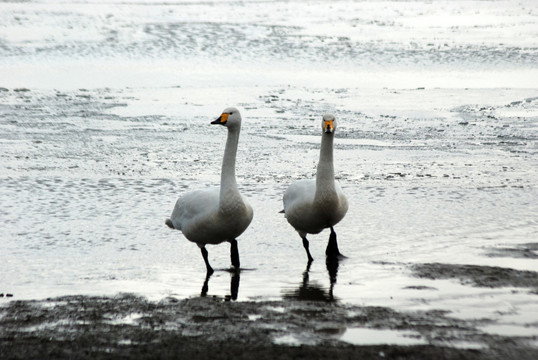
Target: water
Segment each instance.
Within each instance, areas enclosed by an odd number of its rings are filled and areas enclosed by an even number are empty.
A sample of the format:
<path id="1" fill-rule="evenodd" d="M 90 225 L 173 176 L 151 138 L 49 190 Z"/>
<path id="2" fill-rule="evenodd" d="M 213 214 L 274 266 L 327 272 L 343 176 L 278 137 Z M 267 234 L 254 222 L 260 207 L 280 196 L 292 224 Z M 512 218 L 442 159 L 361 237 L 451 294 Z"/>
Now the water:
<path id="1" fill-rule="evenodd" d="M 399 331 L 381 330 L 362 328 L 348 328 L 340 340 L 358 345 L 374 345 L 387 344 L 410 345 L 421 344 L 419 345 L 427 344 L 424 340 L 420 338 L 419 334 L 408 331 Z"/>
<path id="2" fill-rule="evenodd" d="M 33 1 L 0 3 L 0 221 L 2 229 L 0 252 L 0 292 L 13 293 L 15 299 L 30 299 L 69 294 L 113 294 L 132 291 L 152 298 L 198 296 L 204 283 L 205 268 L 198 247 L 164 225 L 179 194 L 218 183 L 226 132 L 209 124 L 227 105 L 240 107 L 244 119 L 237 162 L 238 184 L 256 212 L 252 224 L 239 240 L 242 270 L 237 300 L 281 299 L 306 293 L 351 304 L 388 306 L 405 310 L 443 309 L 460 318 L 488 318 L 500 321 L 502 328 L 536 337 L 536 295 L 524 288 L 476 288 L 451 280 L 428 280 L 414 277 L 409 265 L 432 262 L 495 266 L 537 271 L 536 259 L 490 255 L 495 249 L 512 248 L 538 240 L 538 87 L 537 16 L 533 1 L 361 2 L 217 2 L 77 2 Z M 319 150 L 319 122 L 324 112 L 336 114 L 335 168 L 338 180 L 350 200 L 350 211 L 336 228 L 340 249 L 347 257 L 330 275 L 323 257 L 329 232 L 309 237 L 314 263 L 306 274 L 306 256 L 299 237 L 282 217 L 282 196 L 289 182 L 314 176 Z M 209 295 L 230 295 L 229 246 L 208 247 L 211 265 L 217 270 L 209 282 Z"/>

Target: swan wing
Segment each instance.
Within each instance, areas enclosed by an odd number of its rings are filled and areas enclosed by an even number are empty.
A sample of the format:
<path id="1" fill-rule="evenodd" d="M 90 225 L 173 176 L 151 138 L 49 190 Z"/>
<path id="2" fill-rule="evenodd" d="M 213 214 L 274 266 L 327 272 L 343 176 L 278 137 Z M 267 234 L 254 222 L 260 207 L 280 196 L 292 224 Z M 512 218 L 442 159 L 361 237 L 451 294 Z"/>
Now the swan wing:
<path id="1" fill-rule="evenodd" d="M 220 205 L 220 188 L 212 188 L 205 190 L 201 190 L 188 193 L 178 199 L 171 216 L 170 221 L 175 229 L 181 230 L 187 239 L 196 243 L 200 246 L 207 244 L 218 244 L 224 241 L 229 241 L 234 239 L 242 233 L 249 225 L 253 217 L 253 210 L 246 200 L 242 197 L 231 207 L 223 209 Z"/>
<path id="2" fill-rule="evenodd" d="M 299 233 L 302 237 L 306 235 L 306 233 L 318 233 L 324 228 L 319 226 L 314 212 L 315 184 L 315 180 L 301 180 L 292 183 L 286 191 L 283 198 L 284 204 L 284 212 L 287 220 Z"/>
<path id="3" fill-rule="evenodd" d="M 289 186 L 285 193 L 283 198 L 284 206 L 284 211 L 286 215 L 294 211 L 299 208 L 306 206 L 311 206 L 314 200 L 315 192 L 315 181 L 311 179 L 307 180 L 300 180 L 293 183 Z"/>
<path id="4" fill-rule="evenodd" d="M 344 217 L 348 209 L 348 201 L 339 185 L 335 183 L 335 190 L 337 191 L 324 202 L 315 202 L 316 186 L 315 180 L 301 180 L 291 184 L 284 195 L 284 212 L 287 220 L 299 233 L 302 237 L 308 233 L 315 234 L 320 232 L 325 228 L 336 224 Z"/>
<path id="5" fill-rule="evenodd" d="M 346 214 L 348 210 L 349 204 L 346 196 L 337 182 L 336 185 L 336 191 L 338 198 L 338 207 L 335 212 L 336 214 L 335 224 L 342 220 Z"/>
<path id="6" fill-rule="evenodd" d="M 177 200 L 170 219 L 175 229 L 182 230 L 187 227 L 199 217 L 210 216 L 211 213 L 218 211 L 219 199 L 219 188 L 209 188 L 211 189 L 199 190 L 191 192 L 184 195 Z"/>

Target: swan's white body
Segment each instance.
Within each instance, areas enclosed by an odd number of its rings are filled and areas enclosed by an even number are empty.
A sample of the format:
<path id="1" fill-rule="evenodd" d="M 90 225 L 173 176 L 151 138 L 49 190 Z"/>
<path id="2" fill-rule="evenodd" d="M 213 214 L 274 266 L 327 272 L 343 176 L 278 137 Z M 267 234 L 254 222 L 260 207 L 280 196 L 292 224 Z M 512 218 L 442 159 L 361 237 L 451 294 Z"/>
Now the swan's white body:
<path id="1" fill-rule="evenodd" d="M 235 176 L 235 163 L 241 124 L 241 117 L 239 111 L 234 108 L 227 108 L 217 120 L 211 123 L 225 125 L 228 129 L 228 135 L 222 164 L 221 179 L 220 187 L 190 192 L 179 198 L 176 203 L 171 216 L 166 222 L 168 226 L 181 231 L 187 239 L 195 243 L 201 248 L 209 274 L 213 271 L 209 265 L 205 245 L 210 244 L 218 244 L 227 241 L 232 243 L 232 263 L 234 263 L 233 257 L 234 245 L 237 253 L 237 247 L 235 239 L 247 229 L 253 217 L 253 212 L 252 208 L 239 192 Z M 237 262 L 234 266 L 239 267 L 239 259 L 237 254 Z"/>
<path id="2" fill-rule="evenodd" d="M 334 179 L 333 148 L 334 131 L 336 127 L 334 116 L 328 114 L 323 117 L 322 127 L 323 131 L 320 152 L 320 156 L 315 179 L 302 180 L 292 183 L 286 191 L 283 198 L 285 215 L 287 220 L 300 235 L 310 260 L 312 260 L 308 249 L 307 234 L 316 234 L 327 228 L 331 228 L 331 234 L 335 233 L 332 227 L 343 219 L 348 209 L 348 200 Z M 334 239 L 336 247 L 336 234 Z"/>
<path id="3" fill-rule="evenodd" d="M 251 222 L 253 215 L 253 210 L 246 200 L 240 195 L 236 198 L 222 202 L 220 194 L 222 189 L 216 187 L 208 189 L 195 191 L 186 194 L 178 199 L 175 206 L 170 219 L 175 229 L 181 230 L 186 238 L 202 247 L 208 244 L 214 245 L 235 239 L 244 232 Z"/>
<path id="4" fill-rule="evenodd" d="M 340 222 L 344 217 L 348 208 L 348 203 L 346 198 L 339 185 L 335 184 L 334 189 L 328 190 L 321 197 L 316 197 L 317 183 L 314 179 L 296 181 L 288 188 L 284 196 L 284 210 L 287 220 L 296 230 L 302 238 L 309 234 L 317 234 L 326 228 L 333 226 Z"/>

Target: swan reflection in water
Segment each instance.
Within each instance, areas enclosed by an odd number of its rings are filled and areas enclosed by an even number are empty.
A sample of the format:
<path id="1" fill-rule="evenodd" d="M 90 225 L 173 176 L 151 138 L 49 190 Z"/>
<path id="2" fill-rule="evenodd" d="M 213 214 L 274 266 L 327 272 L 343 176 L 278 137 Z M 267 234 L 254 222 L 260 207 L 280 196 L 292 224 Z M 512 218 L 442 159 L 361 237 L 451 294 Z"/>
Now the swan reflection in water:
<path id="1" fill-rule="evenodd" d="M 240 272 L 238 268 L 230 270 L 231 275 L 230 286 L 230 295 L 225 295 L 225 300 L 237 300 L 240 280 Z M 201 293 L 201 297 L 206 297 L 209 289 L 209 279 L 211 278 L 211 274 L 208 274 L 205 279 L 202 288 Z"/>
<path id="2" fill-rule="evenodd" d="M 322 286 L 315 283 L 310 283 L 309 273 L 312 262 L 309 261 L 305 270 L 303 273 L 303 278 L 299 288 L 293 289 L 285 290 L 283 296 L 286 299 L 309 301 L 319 301 L 332 302 L 338 299 L 334 297 L 333 290 L 337 280 L 337 276 L 339 265 L 339 258 L 335 257 L 327 257 L 326 261 L 326 265 L 329 276 L 330 284 L 329 289 L 327 289 Z"/>

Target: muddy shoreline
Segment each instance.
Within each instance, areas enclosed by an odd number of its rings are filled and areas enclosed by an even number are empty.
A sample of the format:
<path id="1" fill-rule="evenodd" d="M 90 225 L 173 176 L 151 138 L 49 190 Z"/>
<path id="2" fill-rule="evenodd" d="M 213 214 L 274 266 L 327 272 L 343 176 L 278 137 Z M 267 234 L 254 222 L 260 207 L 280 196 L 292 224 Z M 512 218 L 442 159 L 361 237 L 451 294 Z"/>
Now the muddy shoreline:
<path id="1" fill-rule="evenodd" d="M 0 310 L 0 354 L 3 359 L 66 358 L 91 359 L 114 358 L 144 358 L 251 359 L 334 358 L 345 359 L 368 358 L 391 359 L 535 359 L 538 353 L 536 336 L 501 336 L 482 331 L 481 327 L 495 323 L 492 319 L 464 320 L 452 318 L 450 312 L 440 310 L 401 312 L 388 307 L 348 305 L 335 300 L 303 300 L 299 294 L 285 296 L 281 301 L 233 301 L 230 297 L 204 296 L 184 299 L 166 298 L 160 301 L 151 301 L 133 294 L 120 294 L 112 297 L 69 296 L 39 300 L 14 300 L 4 303 Z M 538 294 L 538 277 L 536 273 L 491 267 L 465 266 L 435 263 L 410 266 L 415 276 L 436 279 L 450 278 L 473 286 L 488 287 L 514 286 Z M 409 341 L 407 345 L 391 345 L 389 340 L 369 344 L 359 337 L 348 336 L 356 329 L 401 333 Z"/>

